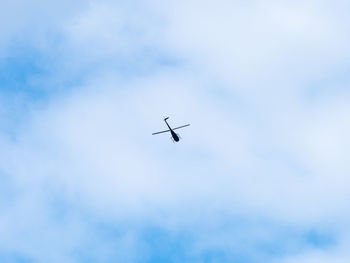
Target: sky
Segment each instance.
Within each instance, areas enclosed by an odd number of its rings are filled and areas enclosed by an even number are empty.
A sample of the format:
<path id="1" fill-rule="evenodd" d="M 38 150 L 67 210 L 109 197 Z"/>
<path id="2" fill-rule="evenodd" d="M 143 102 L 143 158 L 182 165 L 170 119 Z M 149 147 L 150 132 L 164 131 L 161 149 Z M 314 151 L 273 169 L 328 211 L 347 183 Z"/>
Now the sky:
<path id="1" fill-rule="evenodd" d="M 92 262 L 153 263 L 167 262 L 172 263 L 344 263 L 350 261 L 350 177 L 350 76 L 350 33 L 349 2 L 344 0 L 267 0 L 263 1 L 219 0 L 142 0 L 121 1 L 103 0 L 34 0 L 1 0 L 0 8 L 0 263 L 88 263 Z M 150 135 L 166 128 L 163 119 L 166 115 L 173 127 L 191 123 L 190 127 L 178 131 L 182 140 L 174 145 L 169 134 Z"/>

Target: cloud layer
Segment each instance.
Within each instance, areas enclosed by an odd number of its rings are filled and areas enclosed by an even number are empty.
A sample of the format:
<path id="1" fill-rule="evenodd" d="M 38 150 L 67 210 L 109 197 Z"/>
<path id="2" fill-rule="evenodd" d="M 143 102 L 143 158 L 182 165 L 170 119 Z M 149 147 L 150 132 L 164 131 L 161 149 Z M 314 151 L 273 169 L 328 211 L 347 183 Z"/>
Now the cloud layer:
<path id="1" fill-rule="evenodd" d="M 79 1 L 75 3 L 41 2 L 30 6 L 5 4 L 6 15 L 1 18 L 7 24 L 0 40 L 1 67 L 6 74 L 0 76 L 4 88 L 0 92 L 0 152 L 0 191 L 0 257 L 5 262 L 309 262 L 347 262 L 349 257 L 348 204 L 350 197 L 348 190 L 350 113 L 347 71 L 349 32 L 345 1 L 310 1 L 255 1 L 248 3 L 224 1 L 191 1 L 133 1 L 127 4 L 110 1 Z M 153 137 L 151 133 L 165 128 L 161 118 L 170 114 L 170 123 L 175 126 L 190 122 L 190 127 L 180 131 L 183 140 L 174 146 L 166 134 Z M 20 67 L 25 58 L 32 67 Z"/>

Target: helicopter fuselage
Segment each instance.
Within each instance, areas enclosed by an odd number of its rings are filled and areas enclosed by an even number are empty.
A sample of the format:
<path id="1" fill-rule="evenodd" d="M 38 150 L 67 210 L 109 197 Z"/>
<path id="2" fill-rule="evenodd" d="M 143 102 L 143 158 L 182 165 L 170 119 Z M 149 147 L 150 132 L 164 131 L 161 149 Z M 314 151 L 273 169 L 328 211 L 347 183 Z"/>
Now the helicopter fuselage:
<path id="1" fill-rule="evenodd" d="M 177 142 L 180 140 L 179 137 L 174 131 L 170 129 L 171 134 L 174 141 Z"/>

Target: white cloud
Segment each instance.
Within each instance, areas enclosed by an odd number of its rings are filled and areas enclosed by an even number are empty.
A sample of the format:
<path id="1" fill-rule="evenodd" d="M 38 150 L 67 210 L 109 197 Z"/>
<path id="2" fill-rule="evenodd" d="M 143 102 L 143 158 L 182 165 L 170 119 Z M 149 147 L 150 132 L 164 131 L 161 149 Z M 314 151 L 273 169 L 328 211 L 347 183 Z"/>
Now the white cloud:
<path id="1" fill-rule="evenodd" d="M 256 93 L 261 95 L 269 91 L 275 92 L 290 86 L 285 84 L 290 82 L 300 85 L 300 81 L 306 81 L 321 77 L 328 74 L 340 63 L 345 63 L 349 51 L 346 45 L 348 41 L 348 28 L 344 27 L 344 22 L 341 17 L 337 17 L 338 11 L 345 3 L 338 1 L 339 6 L 330 4 L 326 1 L 286 1 L 282 3 L 277 1 L 255 1 L 248 3 L 225 1 L 194 1 L 174 2 L 168 10 L 169 16 L 168 44 L 182 56 L 193 58 L 197 67 L 201 67 L 210 72 L 214 75 L 227 80 L 233 88 L 238 90 L 250 88 L 250 97 Z"/>
<path id="2" fill-rule="evenodd" d="M 61 31 L 60 26 L 67 20 L 78 12 L 84 5 L 86 1 L 74 1 L 73 3 L 69 1 L 40 1 L 42 0 L 32 2 L 20 0 L 15 0 L 13 1 L 2 1 L 0 11 L 1 22 L 0 27 L 1 34 L 0 41 L 0 56 L 6 57 L 9 52 L 13 51 L 12 47 L 17 45 L 21 47 L 28 45 L 43 49 L 49 49 L 51 44 L 57 46 L 57 40 L 60 37 L 56 35 Z"/>
<path id="3" fill-rule="evenodd" d="M 303 229 L 324 227 L 338 237 L 348 218 L 349 181 L 345 173 L 349 170 L 349 153 L 348 94 L 338 90 L 322 94 L 311 102 L 306 95 L 310 85 L 325 77 L 333 79 L 337 70 L 343 68 L 349 53 L 347 28 L 343 24 L 343 16 L 336 16 L 343 3 L 338 0 L 339 7 L 331 7 L 327 1 L 279 2 L 273 1 L 244 3 L 224 1 L 215 2 L 179 1 L 160 4 L 152 1 L 133 12 L 131 6 L 105 1 L 97 3 L 92 2 L 75 15 L 63 20 L 59 18 L 56 26 L 65 38 L 60 50 L 64 57 L 56 62 L 68 70 L 102 65 L 85 78 L 81 86 L 59 98 L 54 98 L 46 107 L 33 111 L 28 122 L 18 131 L 15 142 L 3 138 L 2 171 L 14 180 L 16 187 L 25 193 L 17 198 L 16 205 L 2 217 L 2 230 L 9 229 L 7 239 L 19 236 L 27 230 L 32 237 L 37 230 L 31 227 L 36 221 L 49 228 L 43 239 L 51 241 L 57 234 L 60 250 L 47 258 L 33 252 L 42 243 L 35 238 L 32 247 L 22 244 L 18 248 L 45 262 L 60 253 L 64 254 L 79 246 L 90 232 L 84 227 L 75 229 L 82 222 L 68 219 L 71 231 L 61 233 L 63 227 L 54 224 L 48 212 L 51 206 L 41 200 L 51 195 L 45 189 L 59 193 L 64 201 L 96 216 L 96 220 L 131 221 L 143 225 L 150 223 L 175 231 L 199 224 L 222 223 L 224 218 L 240 215 L 249 218 L 261 218 Z M 176 67 L 170 66 L 149 72 L 143 69 L 125 77 L 113 59 L 131 64 L 143 65 L 146 60 L 136 62 L 146 48 L 158 49 L 184 63 Z M 180 132 L 183 138 L 180 144 L 172 145 L 168 135 L 152 137 L 150 133 L 165 128 L 160 118 L 169 114 L 174 125 L 191 122 L 192 126 Z M 217 239 L 209 240 L 204 232 L 198 250 L 223 246 L 219 239 L 231 240 L 233 234 L 230 230 L 227 235 L 217 235 Z M 131 250 L 138 248 L 139 239 L 127 235 L 120 242 Z M 328 251 L 298 256 L 298 260 L 315 260 L 328 256 Z M 31 219 L 20 228 L 15 228 L 13 222 L 28 212 Z M 72 237 L 76 237 L 68 245 L 59 243 Z M 15 239 L 9 244 L 11 250 L 17 245 Z M 151 65 L 160 63 L 150 56 Z M 211 216 L 219 214 L 219 219 Z"/>

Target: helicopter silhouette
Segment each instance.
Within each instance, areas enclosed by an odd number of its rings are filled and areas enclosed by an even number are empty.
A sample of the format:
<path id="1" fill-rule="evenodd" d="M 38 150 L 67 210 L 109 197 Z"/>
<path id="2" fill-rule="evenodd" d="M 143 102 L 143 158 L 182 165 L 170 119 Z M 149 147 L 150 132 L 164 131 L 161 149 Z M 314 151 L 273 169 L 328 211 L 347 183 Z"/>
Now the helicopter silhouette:
<path id="1" fill-rule="evenodd" d="M 172 137 L 170 138 L 174 141 L 172 142 L 177 142 L 179 141 L 181 137 L 176 133 L 175 134 L 174 130 L 190 126 L 190 124 L 188 124 L 174 128 L 171 128 L 168 123 L 167 121 L 169 118 L 170 117 L 166 117 L 165 119 L 164 117 L 164 120 L 169 129 L 167 130 L 162 131 L 154 133 L 152 133 L 152 135 L 156 135 L 162 133 L 170 132 Z"/>

